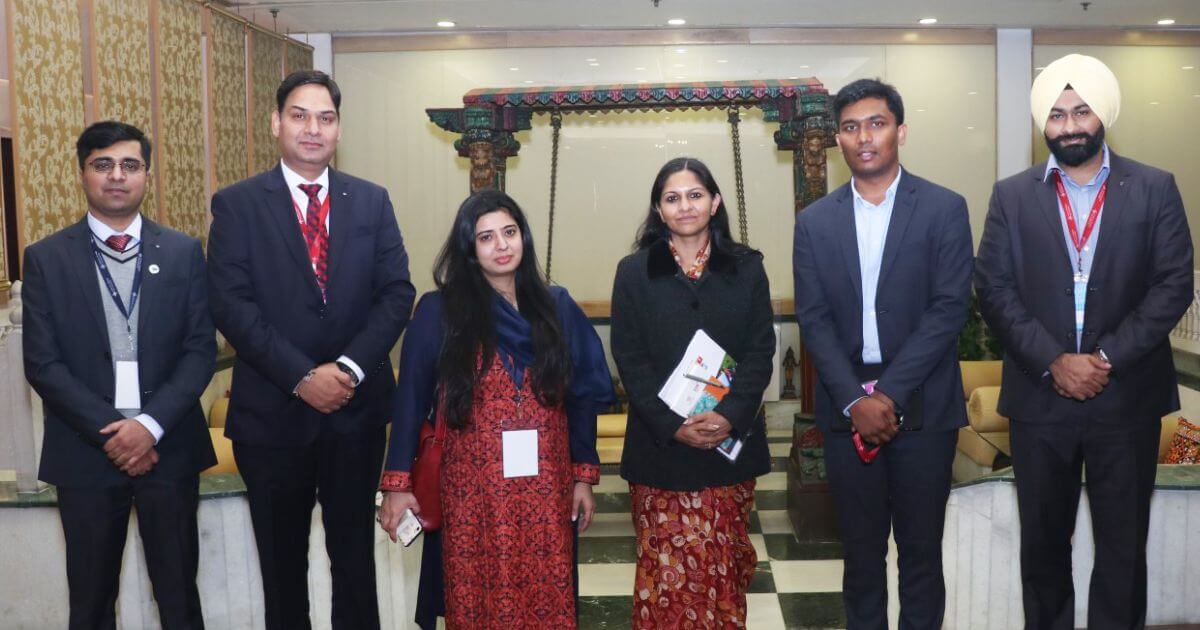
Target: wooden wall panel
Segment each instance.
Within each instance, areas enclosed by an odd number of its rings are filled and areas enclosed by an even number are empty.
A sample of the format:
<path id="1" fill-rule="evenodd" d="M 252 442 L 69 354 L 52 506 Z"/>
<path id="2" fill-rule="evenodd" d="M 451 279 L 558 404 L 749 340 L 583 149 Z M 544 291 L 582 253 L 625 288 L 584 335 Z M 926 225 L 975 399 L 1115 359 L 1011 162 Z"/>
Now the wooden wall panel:
<path id="1" fill-rule="evenodd" d="M 289 42 L 286 45 L 284 61 L 285 63 L 284 75 L 287 75 L 298 70 L 311 70 L 313 67 L 313 53 L 312 49 Z"/>
<path id="2" fill-rule="evenodd" d="M 157 161 L 164 222 L 176 229 L 204 240 L 207 234 L 207 203 L 205 192 L 206 159 L 204 133 L 202 80 L 203 66 L 201 46 L 201 8 L 190 0 L 153 0 L 157 3 L 156 52 L 157 97 L 160 137 Z"/>
<path id="3" fill-rule="evenodd" d="M 276 142 L 270 127 L 271 112 L 276 109 L 275 94 L 283 75 L 283 43 L 279 38 L 251 29 L 250 34 L 249 142 L 250 152 L 250 173 L 257 173 L 272 168 L 279 160 Z"/>
<path id="4" fill-rule="evenodd" d="M 248 173 L 247 127 L 245 27 L 242 23 L 217 11 L 210 11 L 208 95 L 213 156 L 214 190 L 228 186 L 246 177 Z"/>
<path id="5" fill-rule="evenodd" d="M 140 129 L 151 141 L 154 150 L 152 154 L 152 169 L 162 154 L 157 145 L 153 125 L 152 61 L 150 51 L 150 6 L 148 0 L 92 0 L 92 42 L 91 59 L 93 93 L 97 120 L 114 120 L 130 124 Z M 155 177 L 151 176 L 147 183 L 147 190 L 142 206 L 143 214 L 155 220 L 160 220 L 156 198 Z"/>
<path id="6" fill-rule="evenodd" d="M 21 248 L 80 220 L 85 208 L 74 145 L 84 123 L 80 16 L 76 0 L 8 0 L 10 84 L 13 113 L 17 211 Z"/>

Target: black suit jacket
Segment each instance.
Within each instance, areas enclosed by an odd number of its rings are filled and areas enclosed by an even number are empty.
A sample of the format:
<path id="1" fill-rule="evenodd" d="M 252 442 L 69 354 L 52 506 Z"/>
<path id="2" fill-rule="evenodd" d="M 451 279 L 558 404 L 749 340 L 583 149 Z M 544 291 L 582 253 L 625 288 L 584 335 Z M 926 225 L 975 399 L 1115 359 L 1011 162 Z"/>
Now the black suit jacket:
<path id="1" fill-rule="evenodd" d="M 975 283 L 983 318 L 1006 346 L 998 412 L 1015 420 L 1048 420 L 1081 413 L 1103 422 L 1157 417 L 1179 408 L 1177 384 L 1168 335 L 1193 300 L 1193 246 L 1180 194 L 1171 174 L 1110 153 L 1108 186 L 1088 288 L 1080 352 L 1103 349 L 1113 365 L 1109 386 L 1092 401 L 1079 402 L 1056 395 L 1046 371 L 1058 355 L 1076 351 L 1072 264 L 1062 230 L 1061 216 L 1053 181 L 1044 181 L 1046 162 L 995 184 L 978 256 Z"/>
<path id="2" fill-rule="evenodd" d="M 130 478 L 111 463 L 102 448 L 108 437 L 98 433 L 105 425 L 125 417 L 113 407 L 115 379 L 100 286 L 91 247 L 92 234 L 85 219 L 26 248 L 23 271 L 25 376 L 44 402 L 45 430 L 39 478 L 57 486 L 108 486 L 121 484 Z M 217 463 L 198 398 L 211 380 L 215 361 L 215 335 L 207 304 L 203 253 L 198 240 L 142 218 L 143 278 L 139 300 L 138 354 L 142 409 L 162 426 L 164 433 L 156 448 L 161 458 L 149 477 L 177 478 L 195 474 Z M 148 271 L 155 264 L 160 273 Z"/>
<path id="3" fill-rule="evenodd" d="M 360 432 L 385 424 L 391 392 L 396 384 L 388 355 L 410 317 L 415 291 L 408 274 L 408 261 L 391 202 L 381 186 L 329 169 L 330 202 L 327 301 L 323 301 L 314 275 L 292 201 L 279 165 L 272 169 L 217 192 L 212 199 L 213 220 L 209 240 L 209 288 L 214 321 L 237 353 L 225 434 L 234 441 L 252 445 L 296 446 L 315 442 L 326 419 L 339 434 Z M 291 394 L 308 370 L 345 354 L 361 367 L 366 376 L 349 404 L 327 417 Z"/>
<path id="4" fill-rule="evenodd" d="M 888 365 L 876 385 L 902 409 L 914 407 L 918 396 L 923 407 L 923 431 L 951 430 L 965 425 L 966 419 L 956 341 L 968 311 L 972 265 L 972 243 L 966 202 L 960 195 L 902 170 L 884 248 L 875 306 L 883 364 Z M 802 211 L 796 220 L 793 262 L 796 312 L 805 346 L 812 357 L 821 385 L 816 388 L 816 421 L 823 430 L 850 427 L 842 411 L 864 393 L 855 368 L 862 365 L 862 286 L 852 194 L 849 182 Z"/>

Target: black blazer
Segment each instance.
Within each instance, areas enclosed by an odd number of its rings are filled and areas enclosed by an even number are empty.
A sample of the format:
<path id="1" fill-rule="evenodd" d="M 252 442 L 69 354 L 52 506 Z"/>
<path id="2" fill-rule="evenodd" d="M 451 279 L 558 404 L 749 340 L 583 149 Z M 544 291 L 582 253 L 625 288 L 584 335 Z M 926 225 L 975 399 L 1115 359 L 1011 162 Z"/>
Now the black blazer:
<path id="1" fill-rule="evenodd" d="M 998 412 L 1015 420 L 1044 421 L 1080 413 L 1104 422 L 1156 418 L 1179 408 L 1177 382 L 1168 335 L 1193 301 L 1193 248 L 1182 199 L 1171 174 L 1111 153 L 1108 186 L 1088 288 L 1081 352 L 1103 349 L 1113 366 L 1108 387 L 1095 398 L 1082 403 L 1056 395 L 1046 371 L 1061 353 L 1076 352 L 1072 264 L 1062 230 L 1061 216 L 1053 181 L 1044 181 L 1046 162 L 995 184 L 978 256 L 975 285 L 984 319 L 1006 346 Z"/>
<path id="2" fill-rule="evenodd" d="M 236 352 L 225 435 L 237 443 L 294 447 L 315 442 L 326 419 L 338 434 L 361 432 L 384 424 L 395 381 L 388 355 L 410 317 L 415 291 L 409 279 L 408 261 L 391 202 L 381 186 L 329 169 L 330 221 L 327 301 L 322 301 L 290 194 L 279 166 L 217 192 L 212 199 L 213 220 L 209 240 L 209 287 L 214 321 Z M 366 375 L 350 403 L 327 418 L 291 393 L 309 369 L 345 354 L 360 366 Z"/>
<path id="3" fill-rule="evenodd" d="M 767 473 L 770 465 L 763 417 L 759 412 L 764 391 L 771 377 L 775 342 L 769 286 L 761 255 L 755 251 L 736 257 L 714 250 L 700 281 L 693 283 L 683 275 L 663 240 L 624 258 L 617 268 L 612 301 L 611 350 L 630 402 L 620 475 L 630 482 L 671 490 L 687 491 L 733 484 Z M 683 420 L 656 396 L 683 354 L 696 331 L 702 329 L 739 363 L 731 390 L 714 410 L 727 418 L 740 435 L 749 435 L 737 460 L 732 463 L 714 451 L 695 449 L 673 439 Z"/>
<path id="4" fill-rule="evenodd" d="M 968 314 L 972 265 L 972 241 L 966 202 L 961 195 L 902 170 L 885 242 L 875 305 L 884 372 L 876 385 L 902 409 L 923 406 L 923 431 L 954 430 L 967 424 L 956 340 Z M 864 393 L 855 368 L 862 365 L 862 286 L 852 194 L 849 182 L 802 211 L 796 220 L 793 263 L 796 311 L 805 347 L 811 355 L 821 385 L 816 389 L 816 422 L 824 430 L 850 427 L 842 411 Z"/>
<path id="5" fill-rule="evenodd" d="M 113 407 L 114 371 L 101 293 L 91 246 L 91 231 L 85 219 L 26 248 L 22 280 L 25 376 L 43 401 L 45 426 L 39 479 L 58 486 L 114 486 L 130 479 L 110 462 L 102 447 L 109 437 L 98 433 L 105 425 L 125 417 Z M 207 303 L 202 248 L 197 240 L 142 218 L 143 277 L 139 299 L 138 360 L 143 412 L 153 417 L 165 431 L 156 448 L 160 459 L 147 478 L 179 478 L 194 474 L 217 463 L 199 400 L 214 372 L 216 345 Z M 149 273 L 150 266 L 157 265 L 161 272 Z"/>

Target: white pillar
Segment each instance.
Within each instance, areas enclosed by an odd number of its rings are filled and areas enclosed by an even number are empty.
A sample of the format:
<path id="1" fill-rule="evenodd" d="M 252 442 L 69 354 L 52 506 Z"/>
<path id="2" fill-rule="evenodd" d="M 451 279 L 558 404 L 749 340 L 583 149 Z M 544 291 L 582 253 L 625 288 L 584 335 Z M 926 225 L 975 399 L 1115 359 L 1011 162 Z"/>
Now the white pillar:
<path id="1" fill-rule="evenodd" d="M 12 297 L 7 309 L 0 312 L 0 402 L 0 462 L 0 469 L 15 470 L 18 491 L 22 493 L 37 493 L 43 486 L 37 479 L 38 451 L 40 439 L 38 422 L 34 415 L 30 388 L 25 379 L 23 368 L 22 319 L 22 307 L 20 297 L 20 281 L 12 287 Z"/>
<path id="2" fill-rule="evenodd" d="M 997 123 L 996 127 L 997 167 L 997 179 L 1003 179 L 1027 169 L 1032 163 L 1032 145 L 1033 129 L 1029 101 L 1032 78 L 1032 29 L 998 29 L 996 36 Z"/>

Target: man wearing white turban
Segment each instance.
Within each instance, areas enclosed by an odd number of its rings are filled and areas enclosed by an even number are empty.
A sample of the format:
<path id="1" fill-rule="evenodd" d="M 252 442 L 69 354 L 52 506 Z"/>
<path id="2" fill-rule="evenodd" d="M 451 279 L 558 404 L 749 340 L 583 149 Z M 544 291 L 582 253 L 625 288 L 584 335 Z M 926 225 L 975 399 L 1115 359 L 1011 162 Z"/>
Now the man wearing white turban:
<path id="1" fill-rule="evenodd" d="M 1030 109 L 1052 153 L 1048 161 L 995 184 L 976 264 L 975 285 L 984 319 L 1006 346 L 999 412 L 1008 417 L 1021 527 L 1021 568 L 1026 629 L 1069 629 L 1076 626 L 1070 545 L 1086 466 L 1096 556 L 1088 596 L 1087 628 L 1143 628 L 1146 622 L 1146 541 L 1155 475 L 1161 416 L 1179 408 L 1176 377 L 1168 335 L 1193 300 L 1193 248 L 1180 193 L 1171 174 L 1114 154 L 1105 143 L 1105 130 L 1115 124 L 1120 108 L 1120 91 L 1115 75 L 1096 58 L 1073 54 L 1049 64 L 1034 82 Z"/>

